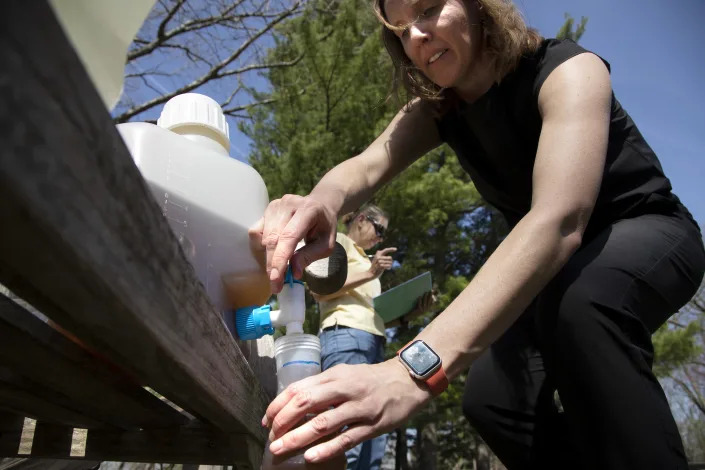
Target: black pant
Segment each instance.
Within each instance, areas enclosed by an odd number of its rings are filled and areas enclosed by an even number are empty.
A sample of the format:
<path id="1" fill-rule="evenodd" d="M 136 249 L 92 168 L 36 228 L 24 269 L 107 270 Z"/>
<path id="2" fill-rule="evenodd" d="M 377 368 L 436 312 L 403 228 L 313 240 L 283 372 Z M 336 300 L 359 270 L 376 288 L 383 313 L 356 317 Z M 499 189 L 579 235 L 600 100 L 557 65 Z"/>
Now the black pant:
<path id="1" fill-rule="evenodd" d="M 651 370 L 653 358 L 652 333 L 693 296 L 699 286 L 705 269 L 705 256 L 701 234 L 691 222 L 682 217 L 650 214 L 616 222 L 583 245 L 513 326 L 470 367 L 463 399 L 463 413 L 509 470 L 526 469 L 687 469 L 682 443 L 663 390 Z M 554 399 L 556 389 L 563 409 L 559 410 Z"/>

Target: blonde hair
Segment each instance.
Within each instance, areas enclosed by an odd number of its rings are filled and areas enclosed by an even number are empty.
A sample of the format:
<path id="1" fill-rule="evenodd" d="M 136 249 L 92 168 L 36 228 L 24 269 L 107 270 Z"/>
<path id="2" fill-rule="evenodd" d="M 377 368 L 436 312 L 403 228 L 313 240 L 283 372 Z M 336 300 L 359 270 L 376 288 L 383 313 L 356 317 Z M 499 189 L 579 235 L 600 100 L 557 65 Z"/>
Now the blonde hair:
<path id="1" fill-rule="evenodd" d="M 376 219 L 383 218 L 389 220 L 389 218 L 385 212 L 380 208 L 373 204 L 366 204 L 356 211 L 352 212 L 346 214 L 341 217 L 341 222 L 344 224 L 346 233 L 349 231 L 350 225 L 357 217 L 359 215 L 363 215 L 371 217 Z"/>
<path id="2" fill-rule="evenodd" d="M 535 52 L 543 39 L 535 29 L 528 27 L 519 11 L 511 0 L 462 0 L 467 1 L 475 1 L 478 5 L 483 31 L 483 49 L 494 59 L 494 77 L 497 84 L 510 72 L 514 70 L 523 55 Z M 376 15 L 383 24 L 382 31 L 383 42 L 392 60 L 394 68 L 391 95 L 398 95 L 402 86 L 409 96 L 403 102 L 408 102 L 413 96 L 430 101 L 441 101 L 447 97 L 444 89 L 432 82 L 416 67 L 406 55 L 400 40 L 394 31 L 400 29 L 387 22 L 383 6 L 384 0 L 373 0 L 373 7 Z"/>

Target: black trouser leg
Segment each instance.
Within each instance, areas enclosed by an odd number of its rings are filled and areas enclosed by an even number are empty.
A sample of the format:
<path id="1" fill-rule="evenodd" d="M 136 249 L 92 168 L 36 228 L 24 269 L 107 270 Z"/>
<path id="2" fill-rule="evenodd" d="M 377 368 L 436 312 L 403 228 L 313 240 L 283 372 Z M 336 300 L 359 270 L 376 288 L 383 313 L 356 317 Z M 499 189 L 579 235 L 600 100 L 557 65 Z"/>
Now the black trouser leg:
<path id="1" fill-rule="evenodd" d="M 648 469 L 687 468 L 680 438 L 662 389 L 651 371 L 653 353 L 650 334 L 694 294 L 700 283 L 705 265 L 701 236 L 693 226 L 677 217 L 647 215 L 617 222 L 581 247 L 520 320 L 475 363 L 469 373 L 463 405 L 466 415 L 490 446 L 510 470 L 526 468 Z M 553 405 L 553 389 L 558 390 L 565 412 L 559 414 Z"/>

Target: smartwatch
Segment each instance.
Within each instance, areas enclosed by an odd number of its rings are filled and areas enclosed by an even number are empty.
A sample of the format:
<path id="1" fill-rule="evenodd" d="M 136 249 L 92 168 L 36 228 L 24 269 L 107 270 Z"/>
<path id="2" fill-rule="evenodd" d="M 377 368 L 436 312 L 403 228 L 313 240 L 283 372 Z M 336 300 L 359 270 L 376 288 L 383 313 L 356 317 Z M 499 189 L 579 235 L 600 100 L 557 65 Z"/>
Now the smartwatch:
<path id="1" fill-rule="evenodd" d="M 442 362 L 440 356 L 422 340 L 414 340 L 398 351 L 397 356 L 402 363 L 407 369 L 413 378 L 423 381 L 435 397 L 440 394 L 448 387 L 448 381 L 442 366 Z"/>

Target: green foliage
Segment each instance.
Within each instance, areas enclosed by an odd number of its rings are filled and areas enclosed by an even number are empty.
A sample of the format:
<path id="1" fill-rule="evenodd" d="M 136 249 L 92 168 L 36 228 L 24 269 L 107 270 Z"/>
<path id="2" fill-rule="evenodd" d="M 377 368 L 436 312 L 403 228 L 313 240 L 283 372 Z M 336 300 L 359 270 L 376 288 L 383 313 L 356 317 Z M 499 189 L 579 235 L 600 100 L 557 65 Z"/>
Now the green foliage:
<path id="1" fill-rule="evenodd" d="M 377 24 L 367 4 L 360 0 L 344 0 L 338 4 L 338 11 L 321 12 L 313 3 L 306 15 L 288 23 L 281 28 L 271 55 L 274 61 L 287 60 L 304 55 L 297 67 L 271 70 L 266 76 L 272 85 L 272 92 L 266 97 L 275 100 L 270 107 L 254 110 L 250 124 L 240 126 L 243 132 L 253 140 L 254 149 L 250 156 L 250 162 L 266 181 L 271 199 L 288 193 L 307 194 L 327 171 L 345 159 L 362 151 L 374 138 L 378 123 L 388 120 L 392 111 L 385 103 L 383 91 L 387 88 L 390 66 L 383 50 Z"/>
<path id="2" fill-rule="evenodd" d="M 664 383 L 669 396 L 669 401 L 675 412 L 687 455 L 692 460 L 701 461 L 705 459 L 705 426 L 703 426 L 705 414 L 705 284 L 703 284 L 693 298 L 685 306 L 652 336 L 655 354 L 654 371 Z"/>
<path id="3" fill-rule="evenodd" d="M 697 333 L 702 332 L 699 319 L 695 319 L 687 325 L 678 327 L 673 325 L 665 324 L 653 335 L 652 339 L 656 355 L 656 359 L 653 370 L 656 375 L 660 377 L 668 376 L 676 369 L 688 363 L 703 352 L 703 348 L 696 342 Z"/>
<path id="4" fill-rule="evenodd" d="M 565 23 L 561 27 L 556 35 L 556 39 L 565 39 L 563 38 L 571 39 L 576 42 L 581 38 L 585 31 L 588 18 L 583 16 L 580 21 L 575 30 L 573 28 L 575 25 L 575 20 L 569 13 L 565 13 Z"/>

